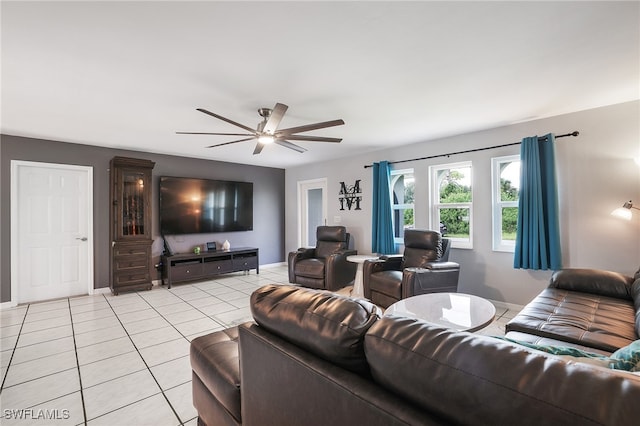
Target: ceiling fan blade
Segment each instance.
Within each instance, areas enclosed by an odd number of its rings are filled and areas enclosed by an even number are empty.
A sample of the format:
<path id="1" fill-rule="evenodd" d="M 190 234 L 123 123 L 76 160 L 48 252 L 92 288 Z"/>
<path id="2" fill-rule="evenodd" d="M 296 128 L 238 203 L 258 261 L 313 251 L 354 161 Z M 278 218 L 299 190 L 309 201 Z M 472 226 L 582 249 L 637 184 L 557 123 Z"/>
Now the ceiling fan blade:
<path id="1" fill-rule="evenodd" d="M 306 125 L 285 129 L 278 130 L 275 136 L 283 135 L 287 136 L 294 133 L 306 132 L 308 131 L 330 127 L 337 126 L 345 124 L 343 120 L 339 119 L 340 120 L 335 120 L 324 122 Z"/>
<path id="2" fill-rule="evenodd" d="M 228 142 L 223 143 L 209 146 L 206 147 L 208 148 L 217 147 L 236 143 L 250 140 L 255 139 L 255 136 L 252 137 Z"/>
<path id="3" fill-rule="evenodd" d="M 244 134 L 236 133 L 220 133 L 200 132 L 187 132 L 177 131 L 176 134 L 181 134 L 202 135 L 214 135 L 235 136 L 252 136 L 255 134 L 242 133 Z"/>
<path id="4" fill-rule="evenodd" d="M 229 119 L 214 113 L 201 108 L 197 108 L 197 110 L 201 112 L 219 119 L 246 130 L 252 134 L 256 134 L 255 130 L 247 126 L 241 124 Z"/>
<path id="5" fill-rule="evenodd" d="M 269 134 L 273 134 L 276 132 L 277 128 L 284 116 L 289 106 L 277 102 L 262 130 L 264 132 Z"/>
<path id="6" fill-rule="evenodd" d="M 265 145 L 265 144 L 258 142 L 256 145 L 254 150 L 253 155 L 260 154 Z"/>
<path id="7" fill-rule="evenodd" d="M 277 139 L 273 142 L 275 143 L 282 146 L 292 149 L 301 153 L 303 153 L 308 150 L 304 148 L 289 142 L 285 140 L 279 140 Z"/>
<path id="8" fill-rule="evenodd" d="M 287 135 L 286 138 L 292 140 L 306 141 L 315 142 L 329 142 L 338 143 L 342 141 L 342 138 L 323 137 L 317 136 L 292 135 Z"/>

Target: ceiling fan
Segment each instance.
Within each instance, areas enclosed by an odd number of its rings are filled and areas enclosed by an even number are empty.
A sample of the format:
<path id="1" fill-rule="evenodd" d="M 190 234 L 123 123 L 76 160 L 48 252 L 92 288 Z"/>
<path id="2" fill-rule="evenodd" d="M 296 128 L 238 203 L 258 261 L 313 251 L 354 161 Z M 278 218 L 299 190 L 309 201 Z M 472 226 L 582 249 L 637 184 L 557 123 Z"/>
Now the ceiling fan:
<path id="1" fill-rule="evenodd" d="M 312 142 L 328 142 L 339 143 L 343 139 L 339 138 L 298 135 L 298 133 L 302 133 L 314 130 L 346 124 L 342 119 L 335 120 L 300 126 L 283 129 L 277 129 L 289 106 L 277 102 L 273 109 L 265 108 L 258 109 L 258 113 L 263 119 L 257 126 L 256 130 L 217 114 L 198 107 L 197 110 L 201 112 L 246 130 L 249 133 L 221 133 L 199 132 L 175 132 L 179 134 L 214 135 L 237 136 L 247 136 L 249 137 L 209 146 L 207 148 L 216 147 L 257 139 L 257 143 L 253 153 L 255 155 L 261 152 L 265 145 L 273 143 L 292 149 L 301 153 L 305 152 L 306 149 L 289 141 L 290 140 Z"/>

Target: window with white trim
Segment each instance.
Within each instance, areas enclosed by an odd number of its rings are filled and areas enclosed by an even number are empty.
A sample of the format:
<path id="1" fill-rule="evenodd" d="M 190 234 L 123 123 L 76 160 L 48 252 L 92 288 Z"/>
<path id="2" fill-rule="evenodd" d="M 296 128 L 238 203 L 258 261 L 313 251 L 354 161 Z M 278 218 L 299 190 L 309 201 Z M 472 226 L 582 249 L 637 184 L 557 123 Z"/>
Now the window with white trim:
<path id="1" fill-rule="evenodd" d="M 517 226 L 518 207 L 520 180 L 520 155 L 507 156 L 492 158 L 492 219 L 493 251 L 514 252 Z"/>
<path id="2" fill-rule="evenodd" d="M 404 244 L 404 229 L 411 229 L 415 227 L 414 216 L 414 190 L 415 186 L 414 173 L 413 169 L 406 169 L 404 170 L 393 170 L 390 174 L 390 191 L 392 207 L 394 238 L 395 243 L 400 244 Z"/>
<path id="3" fill-rule="evenodd" d="M 472 216 L 472 163 L 469 161 L 429 167 L 431 190 L 431 206 L 430 223 L 431 229 L 439 230 L 443 235 L 451 240 L 451 246 L 455 248 L 472 248 Z"/>

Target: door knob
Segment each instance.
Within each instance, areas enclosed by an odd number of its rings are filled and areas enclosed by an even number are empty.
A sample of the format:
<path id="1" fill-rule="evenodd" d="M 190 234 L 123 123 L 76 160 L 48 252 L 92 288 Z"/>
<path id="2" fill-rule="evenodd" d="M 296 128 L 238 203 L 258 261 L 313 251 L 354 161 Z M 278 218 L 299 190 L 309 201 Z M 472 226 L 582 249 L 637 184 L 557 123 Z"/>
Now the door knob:
<path id="1" fill-rule="evenodd" d="M 75 238 L 76 240 L 87 241 L 88 239 L 87 237 L 84 237 L 80 238 Z"/>

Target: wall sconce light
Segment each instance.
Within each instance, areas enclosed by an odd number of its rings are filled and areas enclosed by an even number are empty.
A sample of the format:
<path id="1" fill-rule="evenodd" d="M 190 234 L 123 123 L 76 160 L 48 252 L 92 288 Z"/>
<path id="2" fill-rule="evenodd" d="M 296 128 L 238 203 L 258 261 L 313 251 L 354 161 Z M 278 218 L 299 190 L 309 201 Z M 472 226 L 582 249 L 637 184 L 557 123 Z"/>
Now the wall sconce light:
<path id="1" fill-rule="evenodd" d="M 634 207 L 632 202 L 630 199 L 629 201 L 624 203 L 623 206 L 616 209 L 611 212 L 611 215 L 622 218 L 626 220 L 631 220 L 632 216 L 632 212 L 631 209 L 633 209 L 640 210 L 640 208 L 636 207 Z"/>

